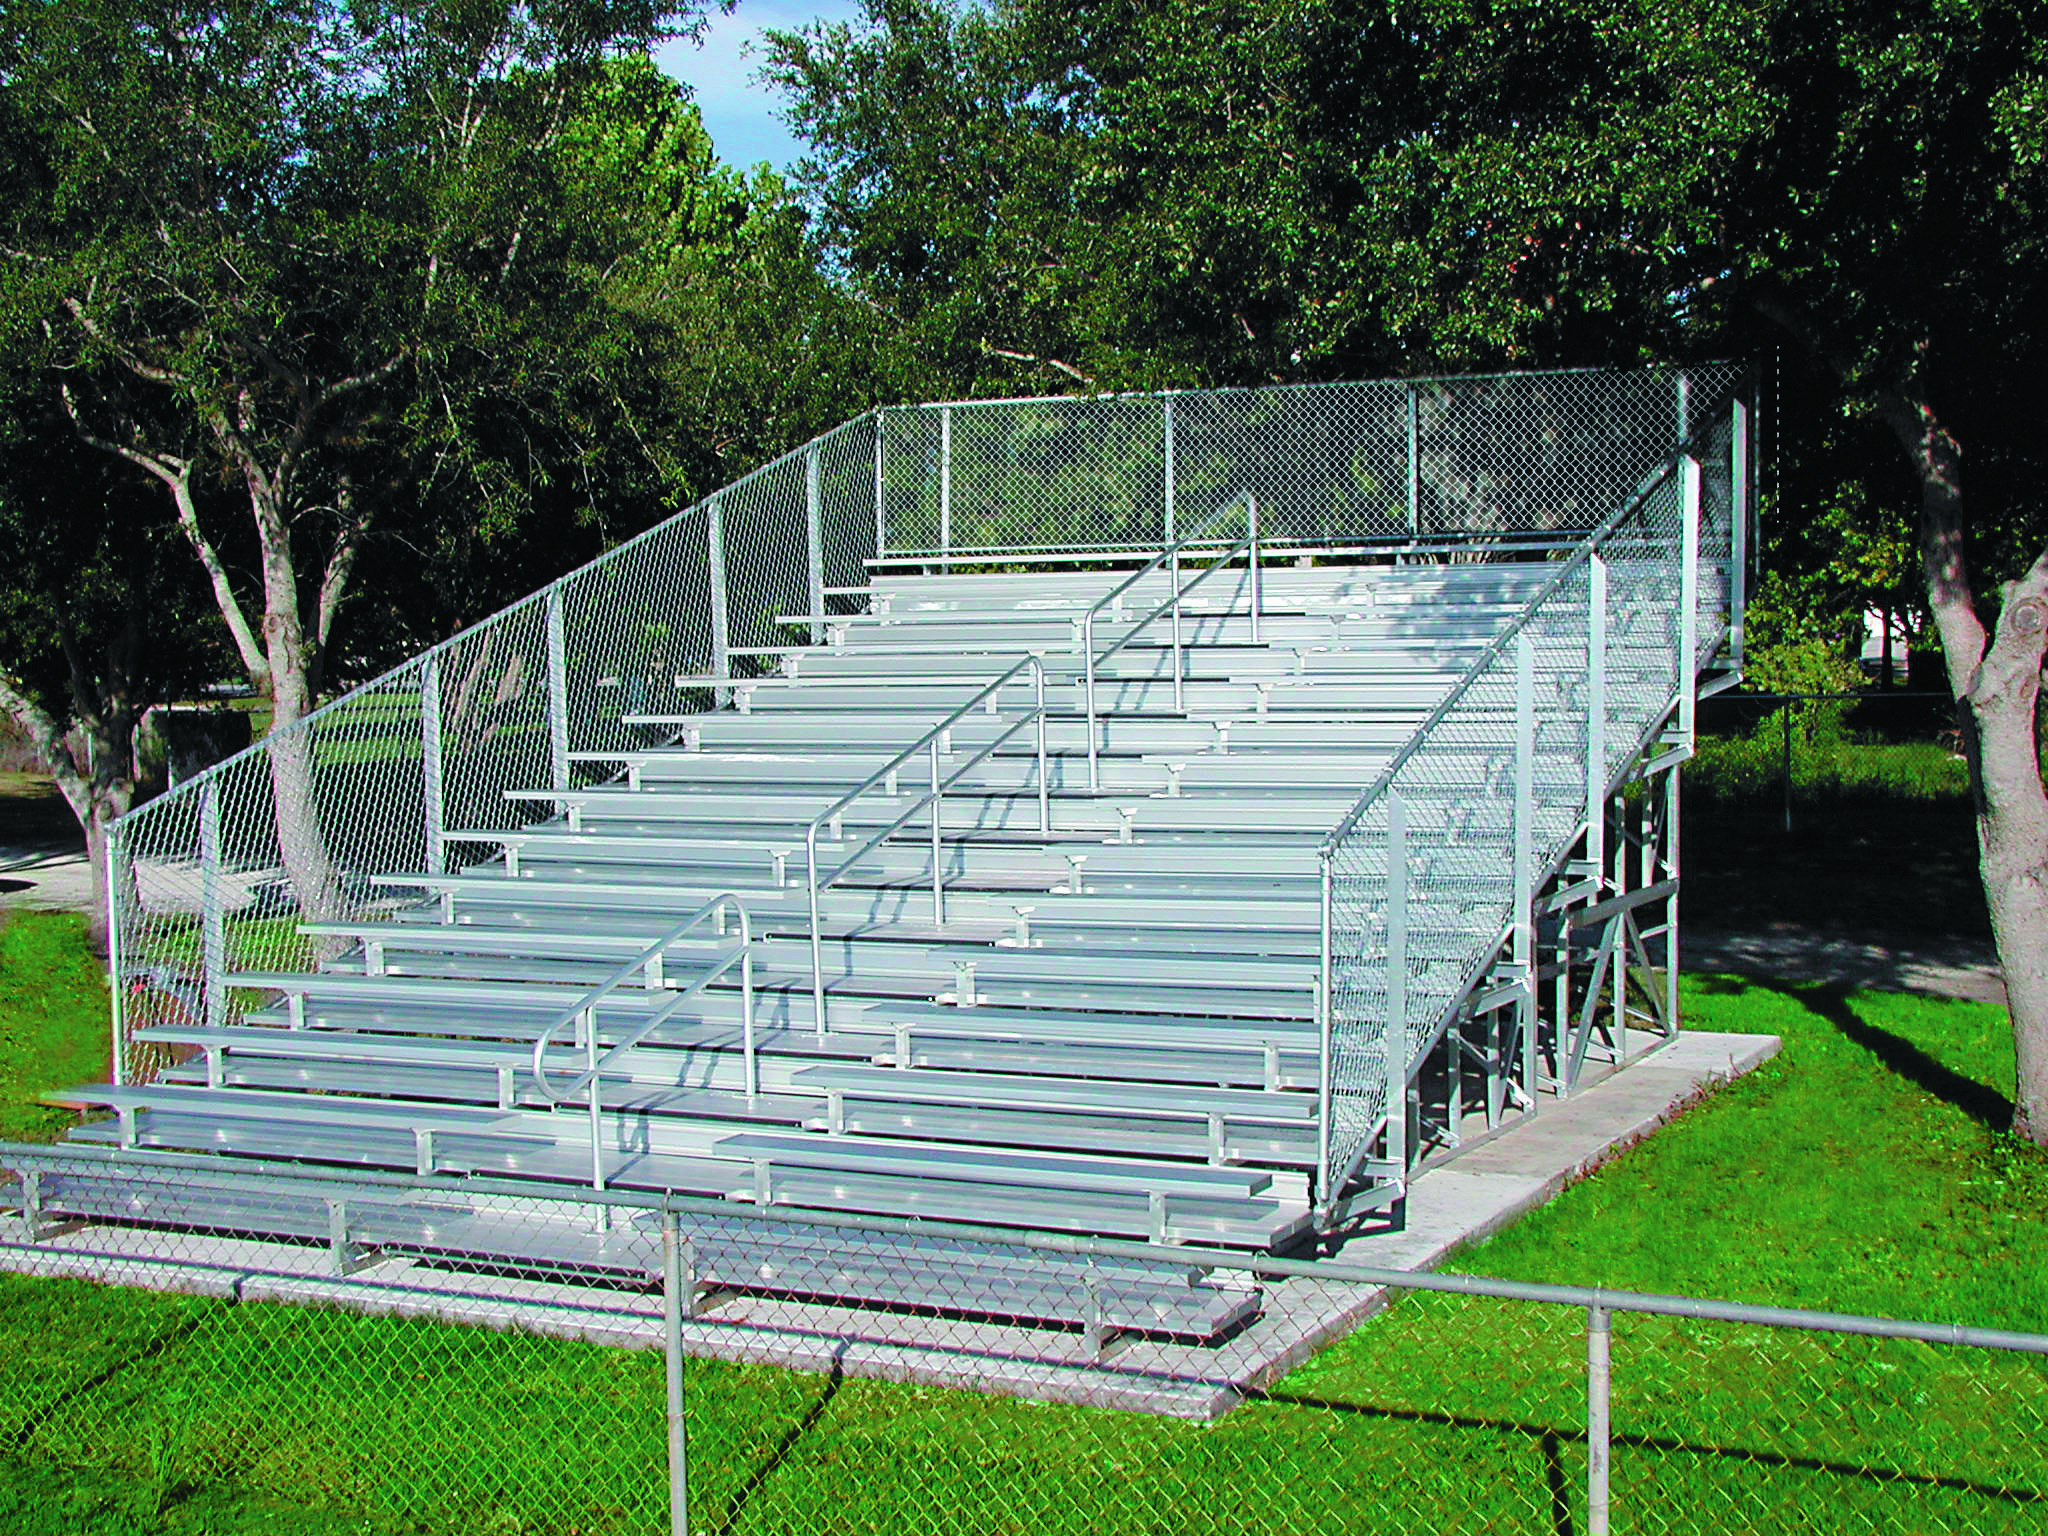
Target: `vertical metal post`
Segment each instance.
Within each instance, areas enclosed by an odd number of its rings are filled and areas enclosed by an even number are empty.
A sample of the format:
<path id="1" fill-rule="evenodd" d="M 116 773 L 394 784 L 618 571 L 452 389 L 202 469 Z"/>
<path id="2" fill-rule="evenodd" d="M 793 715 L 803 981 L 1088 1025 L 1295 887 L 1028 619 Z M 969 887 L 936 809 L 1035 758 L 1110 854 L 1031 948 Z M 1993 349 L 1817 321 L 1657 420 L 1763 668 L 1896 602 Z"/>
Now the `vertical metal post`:
<path id="1" fill-rule="evenodd" d="M 1421 509 L 1420 505 L 1421 479 L 1419 456 L 1419 400 L 1416 390 L 1411 385 L 1405 392 L 1406 441 L 1407 451 L 1407 510 L 1408 528 L 1411 535 L 1419 537 L 1421 530 Z"/>
<path id="2" fill-rule="evenodd" d="M 222 859 L 218 799 L 218 776 L 208 778 L 200 788 L 199 825 L 202 886 L 202 951 L 204 1023 L 212 1029 L 226 1024 L 226 946 L 221 884 Z"/>
<path id="3" fill-rule="evenodd" d="M 1163 398 L 1164 515 L 1164 542 L 1169 546 L 1175 542 L 1176 512 L 1175 506 L 1176 482 L 1174 403 L 1172 396 Z"/>
<path id="4" fill-rule="evenodd" d="M 1587 828 L 1587 855 L 1596 881 L 1604 885 L 1606 862 L 1605 833 L 1605 806 L 1607 786 L 1606 752 L 1607 614 L 1608 572 L 1606 559 L 1597 553 L 1589 558 L 1587 697 L 1587 760 L 1585 781 Z"/>
<path id="5" fill-rule="evenodd" d="M 941 841 L 943 797 L 941 791 L 941 778 L 939 738 L 933 737 L 929 747 L 931 808 L 930 819 L 930 838 L 932 863 L 933 922 L 940 925 L 945 922 L 943 891 L 942 849 Z"/>
<path id="6" fill-rule="evenodd" d="M 1535 749 L 1534 642 L 1525 629 L 1516 637 L 1515 771 L 1512 840 L 1513 961 L 1524 977 L 1523 994 L 1516 1006 L 1521 1025 L 1521 1048 L 1524 1085 L 1533 1109 L 1536 1099 L 1537 1064 L 1536 965 L 1534 914 L 1533 782 Z"/>
<path id="7" fill-rule="evenodd" d="M 1089 787 L 1091 791 L 1099 790 L 1098 734 L 1094 664 L 1093 629 L 1093 610 L 1083 618 L 1082 632 L 1084 700 L 1086 717 Z"/>
<path id="8" fill-rule="evenodd" d="M 1784 811 L 1783 815 L 1784 833 L 1789 836 L 1793 828 L 1792 747 L 1792 732 L 1791 728 L 1792 706 L 1788 695 L 1781 714 L 1782 750 L 1781 758 L 1784 793 Z"/>
<path id="9" fill-rule="evenodd" d="M 1690 377 L 1687 371 L 1680 369 L 1676 375 L 1675 386 L 1676 442 L 1682 445 L 1691 436 L 1690 415 Z"/>
<path id="10" fill-rule="evenodd" d="M 1331 1117 L 1333 1102 L 1331 1071 L 1333 980 L 1332 975 L 1333 934 L 1332 929 L 1333 866 L 1329 849 L 1319 850 L 1319 964 L 1316 1005 L 1318 1037 L 1317 1199 L 1325 1208 L 1333 1206 L 1338 1194 L 1331 1187 Z"/>
<path id="11" fill-rule="evenodd" d="M 952 431 L 952 407 L 941 407 L 940 484 L 940 548 L 942 552 L 950 552 L 952 546 L 951 527 Z"/>
<path id="12" fill-rule="evenodd" d="M 1680 879 L 1680 802 L 1679 767 L 1674 765 L 1665 774 L 1665 808 L 1664 829 L 1667 846 L 1667 878 L 1674 882 L 1672 894 L 1667 898 L 1665 915 L 1666 1005 L 1663 1031 L 1668 1035 L 1677 1034 L 1679 1026 L 1679 961 L 1680 901 L 1677 883 Z"/>
<path id="13" fill-rule="evenodd" d="M 669 1480 L 670 1536 L 688 1536 L 687 1428 L 681 1331 L 684 1313 L 682 1245 L 675 1211 L 664 1210 L 662 1222 L 663 1267 L 664 1343 L 667 1400 L 667 1449 Z"/>
<path id="14" fill-rule="evenodd" d="M 605 1189 L 602 1125 L 599 1030 L 596 1007 L 585 1010 L 586 1070 L 591 1074 L 588 1089 L 588 1115 L 591 1144 L 593 1189 L 599 1191 Z"/>
<path id="15" fill-rule="evenodd" d="M 876 554 L 878 558 L 887 553 L 884 466 L 884 425 L 887 413 L 878 408 L 875 414 L 874 467 L 874 511 L 876 531 Z"/>
<path id="16" fill-rule="evenodd" d="M 806 830 L 806 848 L 810 945 L 815 1035 L 820 1046 L 824 1043 L 826 1031 L 826 1005 L 822 973 L 822 950 L 816 837 L 817 827 L 815 821 Z"/>
<path id="17" fill-rule="evenodd" d="M 1047 739 L 1047 724 L 1045 710 L 1045 673 L 1042 661 L 1034 655 L 1033 668 L 1038 791 L 1039 831 L 1043 834 L 1050 833 Z"/>
<path id="18" fill-rule="evenodd" d="M 1747 572 L 1751 507 L 1751 406 L 1740 393 L 1733 402 L 1731 440 L 1729 601 L 1730 605 L 1730 652 L 1733 668 L 1739 672 L 1744 664 L 1747 592 Z"/>
<path id="19" fill-rule="evenodd" d="M 1702 474 L 1699 461 L 1689 454 L 1681 459 L 1682 529 L 1680 578 L 1679 663 L 1676 678 L 1678 721 L 1683 745 L 1691 747 L 1695 735 L 1698 612 L 1698 556 Z"/>
<path id="20" fill-rule="evenodd" d="M 548 732 L 551 764 L 552 786 L 557 792 L 566 792 L 569 786 L 568 743 L 568 713 L 563 583 L 558 581 L 547 589 L 545 605 L 548 705 Z"/>
<path id="21" fill-rule="evenodd" d="M 1247 496 L 1248 507 L 1251 609 L 1250 640 L 1253 645 L 1260 644 L 1260 623 L 1262 607 L 1262 577 L 1261 573 L 1259 511 L 1256 496 Z"/>
<path id="22" fill-rule="evenodd" d="M 126 992 L 124 966 L 124 906 L 121 897 L 127 860 L 122 834 L 117 825 L 108 827 L 105 836 L 105 890 L 107 919 L 108 979 L 111 1004 L 110 1081 L 115 1086 L 125 1085 L 129 1079 L 126 1048 Z"/>
<path id="23" fill-rule="evenodd" d="M 723 523 L 723 496 L 713 496 L 706 503 L 707 570 L 709 579 L 713 674 L 720 678 L 730 678 L 729 594 L 724 548 Z M 732 690 L 720 687 L 714 694 L 716 707 L 723 708 L 732 700 Z"/>
<path id="24" fill-rule="evenodd" d="M 445 872 L 445 789 L 444 785 L 442 703 L 438 653 L 430 653 L 422 662 L 420 708 L 424 837 L 426 868 L 429 873 L 438 874 Z"/>
<path id="25" fill-rule="evenodd" d="M 807 578 L 807 598 L 811 621 L 811 640 L 814 645 L 823 643 L 825 638 L 824 613 L 824 583 L 820 470 L 821 449 L 814 443 L 807 451 L 805 469 Z"/>
<path id="26" fill-rule="evenodd" d="M 1611 1314 L 1606 1307 L 1596 1304 L 1587 1307 L 1586 1341 L 1587 1379 L 1587 1519 L 1589 1536 L 1610 1536 L 1610 1466 Z"/>
<path id="27" fill-rule="evenodd" d="M 1184 710 L 1184 698 L 1182 656 L 1183 639 L 1179 548 L 1176 544 L 1172 549 L 1169 566 L 1172 589 L 1172 672 L 1176 713 Z"/>
<path id="28" fill-rule="evenodd" d="M 1389 881 L 1386 974 L 1387 1015 L 1384 1051 L 1387 1077 L 1385 1093 L 1387 1157 L 1404 1189 L 1407 1154 L 1407 923 L 1409 873 L 1406 848 L 1405 803 L 1399 795 L 1388 795 L 1388 837 Z"/>

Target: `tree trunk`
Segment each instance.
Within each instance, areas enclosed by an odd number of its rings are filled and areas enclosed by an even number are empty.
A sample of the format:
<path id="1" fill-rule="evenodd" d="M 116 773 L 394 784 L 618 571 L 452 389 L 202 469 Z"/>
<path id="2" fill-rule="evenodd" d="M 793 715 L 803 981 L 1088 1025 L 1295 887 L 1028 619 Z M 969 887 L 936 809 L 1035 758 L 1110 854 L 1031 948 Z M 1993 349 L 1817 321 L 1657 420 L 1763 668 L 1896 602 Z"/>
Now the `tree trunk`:
<path id="1" fill-rule="evenodd" d="M 331 921 L 344 915 L 345 896 L 321 816 L 316 743 L 303 721 L 315 709 L 314 681 L 315 653 L 304 630 L 286 520 L 251 474 L 251 502 L 262 546 L 266 605 L 263 626 L 273 718 L 266 746 L 272 782 L 280 857 L 307 920 Z"/>
<path id="2" fill-rule="evenodd" d="M 2048 552 L 2019 580 L 2005 585 L 1995 629 L 1987 635 L 1975 605 L 1963 545 L 1960 448 L 1917 389 L 1887 393 L 1879 407 L 1912 461 L 1922 489 L 1921 555 L 1934 625 L 1940 637 L 1968 764 L 1975 803 L 1980 869 L 2006 989 L 2016 1051 L 2015 1133 L 2048 1146 L 2048 800 L 2040 770 L 2037 713 L 2044 656 L 2048 656 Z"/>

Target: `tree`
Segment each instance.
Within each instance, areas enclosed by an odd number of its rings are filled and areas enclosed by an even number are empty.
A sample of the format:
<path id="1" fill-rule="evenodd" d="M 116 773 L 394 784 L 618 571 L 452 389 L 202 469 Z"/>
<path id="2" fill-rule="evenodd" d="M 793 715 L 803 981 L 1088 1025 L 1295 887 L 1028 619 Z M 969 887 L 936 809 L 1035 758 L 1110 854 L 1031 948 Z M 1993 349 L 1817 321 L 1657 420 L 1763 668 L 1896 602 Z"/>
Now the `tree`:
<path id="1" fill-rule="evenodd" d="M 1880 6 L 1867 0 L 1699 0 L 1677 6 L 1595 2 L 1530 10 L 1458 3 L 1415 10 L 1437 62 L 1425 84 L 1441 115 L 1435 132 L 1382 153 L 1373 178 L 1381 228 L 1408 231 L 1456 281 L 1407 289 L 1410 306 L 1490 316 L 1496 339 L 1560 356 L 1622 336 L 1660 347 L 1715 349 L 1780 339 L 1833 380 L 1835 405 L 1884 429 L 1917 506 L 1920 580 L 1947 666 L 1976 798 L 1980 863 L 2011 1007 L 2018 1056 L 2017 1133 L 2048 1145 L 2048 806 L 2039 765 L 2038 698 L 2048 639 L 2048 508 L 2042 493 L 2040 344 L 2048 334 L 2048 192 L 2043 143 L 2048 104 L 2048 25 L 2036 9 L 2002 0 Z M 1390 282 L 1404 269 L 1395 245 L 1382 274 Z"/>
<path id="2" fill-rule="evenodd" d="M 137 787 L 135 728 L 149 707 L 216 672 L 220 661 L 206 624 L 207 597 L 195 571 L 173 546 L 177 531 L 158 514 L 158 493 L 141 477 L 77 442 L 55 416 L 55 401 L 16 397 L 10 401 L 0 448 L 0 571 L 0 706 L 32 743 L 84 831 L 98 902 L 94 936 L 104 943 L 107 825 L 131 806 Z"/>
<path id="3" fill-rule="evenodd" d="M 286 729 L 313 708 L 366 541 L 381 518 L 435 496 L 453 497 L 484 527 L 513 522 L 533 503 L 536 483 L 605 463 L 610 476 L 664 492 L 673 466 L 634 409 L 646 403 L 647 348 L 602 290 L 638 209 L 572 183 L 571 129 L 634 100 L 613 86 L 612 60 L 644 51 L 677 14 L 663 3 L 472 7 L 281 0 L 129 7 L 59 0 L 11 10 L 0 23 L 0 92 L 14 158 L 6 172 L 4 313 L 21 367 L 46 370 L 79 437 L 158 481 L 205 576 L 239 664 L 274 709 L 272 765 L 284 862 L 308 913 L 335 911 L 339 892 L 311 801 L 312 767 L 304 735 Z M 238 532 L 208 516 L 208 487 L 231 483 L 247 514 Z"/>
<path id="4" fill-rule="evenodd" d="M 989 362 L 1023 363 L 1055 387 L 1327 377 L 1507 363 L 1574 364 L 1778 350 L 1812 403 L 1808 445 L 1787 433 L 1793 476 L 1835 512 L 1916 504 L 1921 588 L 1945 655 L 1977 794 L 1980 858 L 2019 1043 L 2019 1133 L 2048 1143 L 2048 828 L 2035 719 L 2048 622 L 2048 449 L 2043 449 L 2048 21 L 2019 0 L 1404 0 L 1374 9 L 1333 0 L 1207 0 L 1166 8 L 1118 0 L 1007 0 L 982 10 L 935 0 L 871 0 L 862 23 L 778 37 L 772 67 L 817 152 L 805 171 L 833 253 L 858 293 L 905 328 L 935 374 L 970 388 L 1001 385 Z M 1891 468 L 1872 460 L 1873 432 L 1890 438 Z"/>

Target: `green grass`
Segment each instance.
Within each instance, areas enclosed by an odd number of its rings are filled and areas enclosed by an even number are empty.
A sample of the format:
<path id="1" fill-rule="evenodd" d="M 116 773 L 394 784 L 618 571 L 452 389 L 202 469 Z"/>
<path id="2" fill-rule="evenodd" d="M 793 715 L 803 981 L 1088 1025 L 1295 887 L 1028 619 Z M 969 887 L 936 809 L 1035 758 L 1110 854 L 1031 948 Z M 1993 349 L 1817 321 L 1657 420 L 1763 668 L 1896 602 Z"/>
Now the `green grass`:
<path id="1" fill-rule="evenodd" d="M 1906 803 L 1964 799 L 1969 793 L 1967 766 L 1963 759 L 1937 743 L 1859 741 L 1837 732 L 1807 733 L 1795 724 L 1792 741 L 1791 776 L 1795 800 L 1808 803 L 1846 800 Z M 1786 773 L 1783 742 L 1774 727 L 1746 736 L 1703 736 L 1696 741 L 1696 756 L 1686 768 L 1686 788 L 1691 795 L 1722 804 L 1779 803 L 1783 798 Z"/>
<path id="2" fill-rule="evenodd" d="M 37 1103 L 37 1095 L 47 1090 L 106 1077 L 108 1057 L 108 1005 L 103 966 L 90 950 L 85 919 L 73 914 L 0 911 L 0 1141 L 45 1141 L 55 1139 L 71 1121 L 70 1113 Z"/>
<path id="3" fill-rule="evenodd" d="M 1421 1296 L 1402 1301 L 1216 1425 L 707 1361 L 689 1367 L 693 1526 L 728 1532 L 1118 1532 L 1583 1530 L 1583 1316 L 1529 1305 Z M 619 1532 L 660 1528 L 662 1395 L 658 1356 L 340 1313 L 0 1277 L 0 1525 L 45 1536 L 76 1532 Z M 1982 1005 L 1694 977 L 1685 992 L 1690 1027 L 1781 1034 L 1782 1055 L 1460 1261 L 1471 1272 L 2048 1330 L 2048 1159 L 2003 1134 L 2013 1064 L 2003 1014 Z M 2048 1374 L 2037 1361 L 1891 1343 L 1622 1316 L 1614 1330 L 1618 1530 L 2048 1530 Z M 82 1034 L 100 1022 L 83 1000 L 68 1015 Z"/>

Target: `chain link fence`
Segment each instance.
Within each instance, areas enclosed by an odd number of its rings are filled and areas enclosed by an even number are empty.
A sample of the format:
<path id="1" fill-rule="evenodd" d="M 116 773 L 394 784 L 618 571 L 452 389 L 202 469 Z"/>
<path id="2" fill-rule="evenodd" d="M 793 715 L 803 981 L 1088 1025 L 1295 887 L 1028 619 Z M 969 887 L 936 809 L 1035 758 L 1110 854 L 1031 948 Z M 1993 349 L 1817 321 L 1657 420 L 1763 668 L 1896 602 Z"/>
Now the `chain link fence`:
<path id="1" fill-rule="evenodd" d="M 1468 544 L 1464 558 L 1484 558 L 1489 544 L 1533 535 L 1584 534 L 1599 526 L 1697 425 L 1705 404 L 1726 398 L 1741 375 L 1732 365 L 1613 372 L 1592 370 L 1191 392 L 1156 396 L 956 402 L 881 411 L 881 541 L 885 553 L 904 559 L 982 557 L 1031 550 L 1151 551 L 1164 546 L 1221 506 L 1247 496 L 1257 498 L 1269 542 L 1307 547 L 1454 537 Z"/>
<path id="2" fill-rule="evenodd" d="M 168 1158 L 110 1166 L 73 1153 L 7 1149 L 17 1177 L 0 1218 L 0 1434 L 10 1479 L 48 1487 L 88 1481 L 146 1520 L 201 1502 L 226 1529 L 266 1529 L 311 1510 L 350 1516 L 356 1529 L 429 1533 L 1273 1532 L 1377 1529 L 1542 1532 L 2012 1532 L 2048 1528 L 2048 1337 L 1229 1254 L 1059 1240 L 677 1201 L 259 1168 L 234 1182 Z"/>

